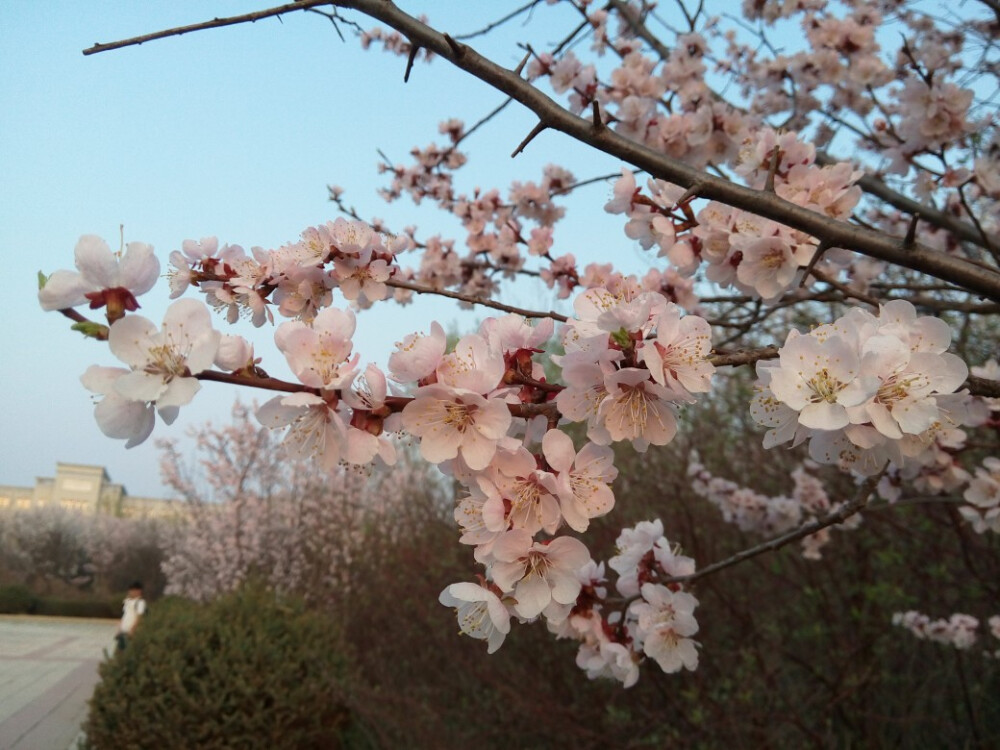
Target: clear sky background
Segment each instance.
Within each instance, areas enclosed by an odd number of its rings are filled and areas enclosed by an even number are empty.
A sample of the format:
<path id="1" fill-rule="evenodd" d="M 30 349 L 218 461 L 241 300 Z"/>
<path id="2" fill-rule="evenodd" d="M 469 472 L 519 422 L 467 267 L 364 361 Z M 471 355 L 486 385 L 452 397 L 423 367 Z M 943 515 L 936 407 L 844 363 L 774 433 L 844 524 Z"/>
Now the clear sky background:
<path id="1" fill-rule="evenodd" d="M 421 235 L 461 236 L 456 223 L 431 207 L 384 203 L 374 192 L 386 181 L 375 172 L 380 147 L 395 161 L 406 161 L 410 147 L 442 140 L 436 123 L 455 115 L 470 124 L 501 102 L 503 96 L 439 61 L 416 68 L 408 85 L 401 82 L 405 60 L 376 51 L 364 52 L 352 36 L 341 42 L 328 20 L 302 12 L 249 25 L 205 31 L 84 58 L 80 51 L 92 44 L 266 7 L 262 2 L 89 2 L 55 1 L 0 3 L 0 255 L 3 259 L 5 318 L 0 329 L 0 379 L 5 430 L 0 431 L 0 484 L 32 485 L 36 476 L 51 476 L 57 461 L 100 464 L 133 495 L 162 495 L 155 438 L 183 438 L 187 429 L 210 419 L 225 421 L 236 393 L 224 385 L 208 383 L 172 427 L 158 423 L 150 440 L 133 450 L 103 436 L 92 417 L 93 403 L 78 377 L 91 364 L 118 365 L 104 344 L 83 339 L 60 314 L 42 312 L 36 300 L 36 273 L 73 267 L 73 249 L 80 234 L 99 234 L 117 249 L 120 223 L 125 225 L 125 240 L 152 243 L 166 271 L 168 254 L 185 239 L 216 235 L 224 242 L 272 248 L 296 238 L 302 229 L 337 217 L 325 186 L 338 183 L 362 216 L 381 216 L 394 228 L 417 223 Z M 458 186 L 507 187 L 512 179 L 539 180 L 544 163 L 564 163 L 580 178 L 615 171 L 620 166 L 553 133 L 543 133 L 514 161 L 508 156 L 534 122 L 517 104 L 467 142 L 471 160 Z M 611 187 L 597 184 L 577 196 L 577 221 L 560 224 L 555 251 L 585 260 L 614 260 L 635 271 L 649 265 L 622 234 L 621 223 L 601 212 Z M 363 361 L 384 365 L 394 341 L 436 319 L 464 330 L 486 314 L 464 313 L 447 301 L 421 300 L 406 308 L 388 302 L 360 314 L 355 346 Z M 542 6 L 530 31 L 516 24 L 489 40 L 472 42 L 499 62 L 514 67 L 522 54 L 515 43 L 531 39 L 538 49 L 561 38 L 575 21 L 561 9 Z M 457 35 L 478 28 L 477 11 L 490 6 L 494 18 L 521 3 L 471 3 L 460 0 L 436 0 L 432 3 L 400 3 L 405 9 L 429 12 L 431 22 Z M 235 330 L 257 342 L 267 370 L 280 378 L 289 371 L 268 345 L 274 331 L 241 324 Z M 557 305 L 552 294 L 538 284 L 509 289 L 504 301 L 546 310 Z M 159 325 L 168 300 L 165 280 L 141 299 L 142 313 Z M 269 398 L 269 393 L 243 391 L 243 400 Z M 345 14 L 367 27 L 374 25 L 358 14 Z M 220 318 L 218 329 L 235 332 Z"/>

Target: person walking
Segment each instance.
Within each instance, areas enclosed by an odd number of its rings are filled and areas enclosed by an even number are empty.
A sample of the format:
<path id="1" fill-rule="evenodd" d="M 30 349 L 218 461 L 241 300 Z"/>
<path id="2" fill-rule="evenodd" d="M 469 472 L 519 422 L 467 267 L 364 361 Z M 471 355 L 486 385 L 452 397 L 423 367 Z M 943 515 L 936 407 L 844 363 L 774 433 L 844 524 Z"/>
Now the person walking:
<path id="1" fill-rule="evenodd" d="M 127 596 L 123 602 L 123 611 L 116 637 L 119 651 L 123 651 L 126 647 L 129 639 L 133 636 L 134 632 L 146 610 L 146 603 L 142 596 L 142 583 L 136 580 L 129 587 Z"/>

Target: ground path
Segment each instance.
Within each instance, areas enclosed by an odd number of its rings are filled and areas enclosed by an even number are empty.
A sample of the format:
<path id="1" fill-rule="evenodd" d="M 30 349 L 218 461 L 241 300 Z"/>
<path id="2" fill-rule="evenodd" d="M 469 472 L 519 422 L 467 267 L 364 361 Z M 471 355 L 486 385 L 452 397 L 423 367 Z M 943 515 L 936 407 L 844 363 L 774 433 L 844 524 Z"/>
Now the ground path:
<path id="1" fill-rule="evenodd" d="M 2 615 L 0 619 L 0 750 L 67 750 L 74 747 L 87 711 L 87 702 L 98 679 L 97 668 L 106 650 L 112 650 L 116 621 L 110 620 Z"/>

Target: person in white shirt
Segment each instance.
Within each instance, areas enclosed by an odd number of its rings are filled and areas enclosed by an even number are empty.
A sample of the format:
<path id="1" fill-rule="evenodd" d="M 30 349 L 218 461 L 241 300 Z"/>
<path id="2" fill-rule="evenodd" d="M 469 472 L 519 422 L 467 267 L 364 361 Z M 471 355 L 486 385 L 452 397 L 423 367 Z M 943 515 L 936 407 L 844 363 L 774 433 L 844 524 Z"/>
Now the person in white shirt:
<path id="1" fill-rule="evenodd" d="M 123 612 L 116 636 L 119 651 L 124 650 L 146 610 L 146 604 L 142 596 L 142 583 L 137 581 L 130 585 L 127 596 L 123 603 Z"/>

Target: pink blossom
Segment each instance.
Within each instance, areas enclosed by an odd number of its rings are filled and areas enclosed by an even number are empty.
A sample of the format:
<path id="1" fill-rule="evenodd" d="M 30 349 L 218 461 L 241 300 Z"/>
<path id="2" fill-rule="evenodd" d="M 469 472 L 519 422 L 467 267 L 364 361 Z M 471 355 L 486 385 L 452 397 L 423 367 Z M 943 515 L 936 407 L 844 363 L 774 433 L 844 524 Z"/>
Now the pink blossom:
<path id="1" fill-rule="evenodd" d="M 126 440 L 126 448 L 131 448 L 144 442 L 152 432 L 155 420 L 154 406 L 150 403 L 129 399 L 119 394 L 115 388 L 116 380 L 129 373 L 127 369 L 102 367 L 92 365 L 81 377 L 81 381 L 86 389 L 103 397 L 95 406 L 94 416 L 102 432 L 109 438 Z M 172 422 L 178 411 L 177 407 L 161 407 L 161 415 L 168 424 Z"/>
<path id="2" fill-rule="evenodd" d="M 220 333 L 212 329 L 210 314 L 203 304 L 195 300 L 188 299 L 172 302 L 165 315 L 162 329 L 158 331 L 152 322 L 140 316 L 131 315 L 115 322 L 111 327 L 109 335 L 109 347 L 114 355 L 131 367 L 131 371 L 116 380 L 115 389 L 124 398 L 144 402 L 155 402 L 158 408 L 183 406 L 190 402 L 201 386 L 193 376 L 212 367 L 220 342 Z"/>
<path id="3" fill-rule="evenodd" d="M 351 339 L 355 331 L 356 321 L 353 312 L 330 307 L 318 314 L 311 325 L 298 321 L 284 322 L 275 332 L 275 343 L 284 354 L 293 372 L 303 384 L 317 388 L 330 389 L 341 388 L 350 382 L 356 374 L 358 355 L 351 356 L 353 345 Z"/>
<path id="4" fill-rule="evenodd" d="M 695 642 L 688 637 L 696 633 L 699 627 L 692 613 L 699 602 L 690 594 L 685 592 L 674 592 L 664 586 L 645 582 L 641 588 L 642 600 L 630 604 L 630 612 L 638 618 L 637 638 L 642 642 L 643 651 L 657 661 L 662 670 L 668 674 L 684 669 L 693 670 L 698 667 L 698 655 Z"/>
<path id="5" fill-rule="evenodd" d="M 502 591 L 512 593 L 516 601 L 514 608 L 519 616 L 530 619 L 539 615 L 553 601 L 560 604 L 572 604 L 576 599 L 582 586 L 576 572 L 591 558 L 583 543 L 573 537 L 558 537 L 546 543 L 533 542 L 530 533 L 520 528 L 508 532 L 495 543 L 494 550 L 495 561 L 491 570 L 494 580 Z"/>
<path id="6" fill-rule="evenodd" d="M 611 441 L 629 440 L 638 451 L 645 451 L 648 445 L 664 445 L 672 441 L 678 426 L 671 406 L 676 394 L 662 386 L 649 380 L 649 370 L 634 368 L 624 368 L 605 376 L 605 385 L 608 395 L 601 401 L 596 418 L 597 423 L 604 427 Z M 601 435 L 593 435 L 588 432 L 591 439 L 600 444 Z"/>
<path id="7" fill-rule="evenodd" d="M 487 399 L 477 393 L 458 390 L 442 385 L 431 385 L 417 389 L 414 400 L 403 409 L 402 421 L 404 428 L 421 439 L 420 448 L 422 456 L 432 463 L 438 463 L 461 456 L 467 465 L 474 470 L 485 469 L 495 454 L 498 441 L 505 436 L 512 418 L 505 402 L 498 399 Z"/>
<path id="8" fill-rule="evenodd" d="M 579 532 L 586 531 L 590 519 L 604 515 L 613 508 L 615 500 L 614 495 L 609 485 L 617 477 L 618 471 L 613 465 L 614 455 L 610 448 L 589 443 L 577 454 L 569 436 L 558 430 L 548 430 L 544 436 L 543 445 L 544 456 L 551 468 L 557 472 L 556 486 L 562 515 L 570 527 Z"/>
<path id="9" fill-rule="evenodd" d="M 496 653 L 510 630 L 510 614 L 498 596 L 488 588 L 478 584 L 468 583 L 456 583 L 448 586 L 440 593 L 439 600 L 444 606 L 455 608 L 461 632 L 476 639 L 488 641 L 488 654 Z"/>
<path id="10" fill-rule="evenodd" d="M 38 293 L 39 304 L 47 311 L 76 307 L 89 301 L 92 310 L 110 303 L 109 319 L 116 320 L 126 311 L 134 311 L 139 307 L 135 297 L 151 290 L 159 276 L 160 266 L 151 246 L 136 242 L 128 243 L 124 253 L 113 253 L 103 239 L 93 235 L 83 235 L 77 243 L 74 253 L 77 272 L 58 270 L 50 276 Z"/>
<path id="11" fill-rule="evenodd" d="M 395 344 L 396 350 L 389 358 L 388 363 L 390 374 L 395 381 L 402 383 L 418 382 L 434 373 L 444 354 L 447 344 L 447 338 L 443 329 L 437 322 L 431 322 L 431 334 L 408 334 L 402 341 Z"/>

